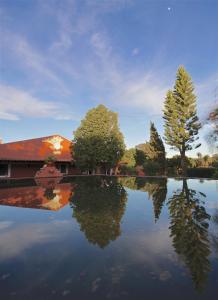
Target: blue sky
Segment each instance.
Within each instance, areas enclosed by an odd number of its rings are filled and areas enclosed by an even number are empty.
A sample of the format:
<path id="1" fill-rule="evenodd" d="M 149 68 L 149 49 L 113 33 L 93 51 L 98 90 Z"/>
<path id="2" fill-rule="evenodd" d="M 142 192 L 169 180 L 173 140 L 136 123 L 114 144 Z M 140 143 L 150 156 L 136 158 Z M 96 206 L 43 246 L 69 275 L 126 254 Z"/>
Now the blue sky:
<path id="1" fill-rule="evenodd" d="M 154 121 L 161 135 L 163 136 L 162 108 L 166 91 L 174 85 L 176 71 L 179 65 L 184 65 L 192 77 L 196 88 L 199 117 L 204 121 L 208 112 L 217 100 L 218 74 L 218 37 L 217 33 L 218 1 L 214 0 L 175 1 L 156 0 L 152 1 L 142 0 L 57 0 L 0 0 L 0 27 L 1 31 L 0 56 L 0 136 L 5 142 L 55 134 L 60 134 L 71 139 L 73 132 L 79 125 L 87 110 L 101 103 L 119 113 L 120 126 L 128 148 L 149 139 L 149 122 Z M 197 150 L 205 153 L 209 151 L 203 138 L 206 126 L 200 134 L 203 146 Z"/>

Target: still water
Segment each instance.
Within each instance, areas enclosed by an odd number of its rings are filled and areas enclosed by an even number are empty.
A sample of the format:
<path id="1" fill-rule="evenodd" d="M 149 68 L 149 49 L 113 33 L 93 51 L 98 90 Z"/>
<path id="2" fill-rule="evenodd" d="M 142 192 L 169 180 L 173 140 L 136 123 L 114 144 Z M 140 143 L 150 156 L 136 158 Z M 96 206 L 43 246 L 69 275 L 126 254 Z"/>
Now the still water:
<path id="1" fill-rule="evenodd" d="M 46 179 L 37 181 L 1 183 L 0 190 L 0 299 L 76 299 L 138 299 L 214 299 L 218 294 L 218 181 L 187 180 L 99 177 L 78 177 L 59 181 Z"/>

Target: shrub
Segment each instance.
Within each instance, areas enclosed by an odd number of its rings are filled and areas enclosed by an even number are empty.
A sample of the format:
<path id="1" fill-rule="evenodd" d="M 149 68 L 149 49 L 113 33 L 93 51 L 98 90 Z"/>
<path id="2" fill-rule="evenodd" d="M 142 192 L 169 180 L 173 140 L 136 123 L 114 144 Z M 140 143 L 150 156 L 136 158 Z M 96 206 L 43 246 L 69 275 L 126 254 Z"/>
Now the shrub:
<path id="1" fill-rule="evenodd" d="M 144 164 L 146 160 L 146 156 L 144 152 L 142 150 L 136 149 L 135 156 L 135 164 L 138 165 L 142 165 Z"/>
<path id="2" fill-rule="evenodd" d="M 218 169 L 216 169 L 213 175 L 214 180 L 215 179 L 218 179 Z"/>
<path id="3" fill-rule="evenodd" d="M 150 160 L 146 161 L 143 165 L 144 171 L 146 175 L 157 175 L 160 171 L 160 166 L 158 162 Z"/>
<path id="4" fill-rule="evenodd" d="M 192 177 L 207 178 L 212 178 L 214 175 L 216 169 L 211 167 L 205 168 L 207 167 L 200 167 L 198 168 L 189 168 L 187 171 L 187 173 L 188 177 Z"/>
<path id="5" fill-rule="evenodd" d="M 217 160 L 213 162 L 212 165 L 213 167 L 218 169 L 218 160 Z"/>

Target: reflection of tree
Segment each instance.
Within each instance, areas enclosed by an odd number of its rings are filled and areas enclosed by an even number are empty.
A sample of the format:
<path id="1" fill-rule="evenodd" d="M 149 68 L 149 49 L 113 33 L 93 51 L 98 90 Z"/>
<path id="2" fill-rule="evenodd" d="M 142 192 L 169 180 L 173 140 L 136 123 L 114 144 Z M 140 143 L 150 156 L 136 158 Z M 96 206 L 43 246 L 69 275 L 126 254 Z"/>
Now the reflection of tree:
<path id="1" fill-rule="evenodd" d="M 148 193 L 150 200 L 151 198 L 153 202 L 155 221 L 156 221 L 159 219 L 164 202 L 166 198 L 167 192 L 167 179 L 165 178 L 161 178 L 163 179 L 149 179 L 145 185 L 145 188 Z"/>
<path id="2" fill-rule="evenodd" d="M 153 202 L 155 221 L 159 220 L 160 215 L 167 193 L 167 179 L 165 178 L 146 178 L 138 177 L 136 178 L 126 177 L 124 178 L 120 178 L 120 182 L 126 187 L 134 190 L 138 190 L 142 191 L 147 192 L 149 197 Z"/>
<path id="3" fill-rule="evenodd" d="M 119 179 L 118 179 L 121 184 L 125 187 L 132 190 L 137 190 L 138 188 L 136 183 L 136 179 L 135 177 L 131 177 L 127 176 L 128 177 L 119 177 Z"/>
<path id="4" fill-rule="evenodd" d="M 204 194 L 188 188 L 187 182 L 184 178 L 182 189 L 175 192 L 168 202 L 171 220 L 170 231 L 171 229 L 171 236 L 173 239 L 173 245 L 177 253 L 182 256 L 186 264 L 189 269 L 196 289 L 200 291 L 202 290 L 206 282 L 208 273 L 210 268 L 208 257 L 210 253 L 208 234 L 208 221 L 210 218 L 205 209 L 202 205 L 203 201 L 199 199 L 206 196 Z"/>
<path id="5" fill-rule="evenodd" d="M 125 210 L 125 206 L 127 197 L 125 190 L 121 184 L 117 182 L 117 178 L 88 177 L 86 178 L 78 178 L 76 182 L 77 186 L 76 186 L 74 195 L 71 200 L 71 205 L 73 209 L 73 215 L 80 225 L 81 230 L 85 233 L 87 239 L 92 243 L 97 245 L 102 248 L 109 244 L 109 242 L 116 239 L 120 234 L 120 222 Z"/>
<path id="6" fill-rule="evenodd" d="M 218 255 L 218 232 L 217 234 L 218 230 L 217 231 L 218 227 L 218 209 L 215 209 L 215 213 L 212 218 L 212 221 L 215 228 L 214 232 L 211 235 L 212 241 L 213 247 L 214 245 L 215 250 L 217 253 Z"/>

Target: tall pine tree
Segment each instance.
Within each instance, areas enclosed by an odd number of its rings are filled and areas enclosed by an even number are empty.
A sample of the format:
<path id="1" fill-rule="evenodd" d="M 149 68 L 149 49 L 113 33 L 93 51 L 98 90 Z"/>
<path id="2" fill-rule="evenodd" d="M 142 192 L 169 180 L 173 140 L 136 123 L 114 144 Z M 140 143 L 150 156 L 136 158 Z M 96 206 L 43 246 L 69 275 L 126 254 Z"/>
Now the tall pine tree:
<path id="1" fill-rule="evenodd" d="M 159 165 L 162 173 L 163 172 L 164 172 L 166 164 L 165 149 L 163 142 L 155 127 L 154 123 L 151 122 L 150 129 L 150 141 L 149 143 L 151 148 L 153 152 L 153 156 L 152 159 L 156 161 Z"/>
<path id="2" fill-rule="evenodd" d="M 201 126 L 198 119 L 197 115 L 196 102 L 196 97 L 194 93 L 194 87 L 191 78 L 182 65 L 178 70 L 175 84 L 173 92 L 169 90 L 166 96 L 164 108 L 164 115 L 163 117 L 165 121 L 165 140 L 168 145 L 172 146 L 172 148 L 180 152 L 182 173 L 184 177 L 187 171 L 186 160 L 186 151 L 198 148 L 201 145 L 195 143 L 198 139 L 198 132 Z"/>

